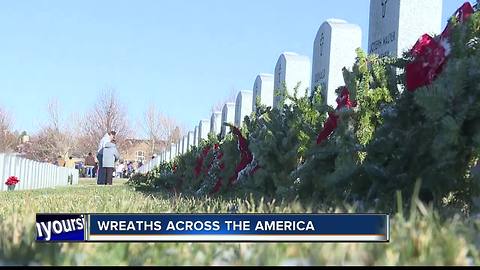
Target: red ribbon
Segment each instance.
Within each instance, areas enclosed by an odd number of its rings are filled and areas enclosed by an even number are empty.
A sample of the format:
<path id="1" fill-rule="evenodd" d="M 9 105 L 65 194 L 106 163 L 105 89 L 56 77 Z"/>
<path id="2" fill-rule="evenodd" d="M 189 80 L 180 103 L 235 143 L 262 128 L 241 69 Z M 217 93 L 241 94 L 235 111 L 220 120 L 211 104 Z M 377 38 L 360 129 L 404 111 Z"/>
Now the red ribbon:
<path id="1" fill-rule="evenodd" d="M 459 23 L 463 23 L 474 13 L 474 9 L 473 8 L 469 2 L 465 2 L 453 15 Z M 442 33 L 441 36 L 442 40 L 443 39 L 450 37 L 452 29 L 453 29 L 453 25 L 451 21 L 449 21 L 446 27 Z"/>
<path id="2" fill-rule="evenodd" d="M 329 112 L 329 116 L 323 127 L 322 131 L 319 134 L 317 138 L 317 144 L 319 144 L 326 140 L 333 132 L 337 127 L 338 119 L 339 117 L 334 113 L 336 112 Z M 337 104 L 335 111 L 337 111 L 343 108 L 349 108 L 356 107 L 356 102 L 351 100 L 350 99 L 349 92 L 347 87 L 343 87 L 341 94 L 336 100 Z"/>
<path id="3" fill-rule="evenodd" d="M 431 84 L 436 77 L 440 74 L 446 61 L 446 50 L 438 41 L 427 34 L 424 34 L 416 43 L 411 51 L 414 60 L 406 65 L 406 84 L 407 90 L 413 92 L 420 87 Z"/>
<path id="4" fill-rule="evenodd" d="M 200 155 L 197 159 L 196 161 L 196 165 L 194 169 L 195 178 L 196 176 L 197 178 L 200 174 L 202 170 L 202 166 L 205 158 L 208 154 L 210 150 L 210 148 L 209 146 L 205 146 Z"/>
<path id="5" fill-rule="evenodd" d="M 434 38 L 427 34 L 424 34 L 417 42 L 411 50 L 411 54 L 414 58 L 414 60 L 406 65 L 406 86 L 408 91 L 413 92 L 423 86 L 430 85 L 442 71 L 447 59 L 447 51 L 443 44 L 447 42 L 450 37 L 453 26 L 452 22 L 449 22 L 443 32 L 438 38 Z M 473 14 L 474 10 L 470 3 L 466 2 L 454 14 L 458 22 L 463 23 L 467 20 L 469 16 Z"/>
<path id="6" fill-rule="evenodd" d="M 229 183 L 230 185 L 234 183 L 238 177 L 239 172 L 246 168 L 253 160 L 253 156 L 248 147 L 248 142 L 246 138 L 242 135 L 240 130 L 236 127 L 231 125 L 232 133 L 237 136 L 238 140 L 238 148 L 240 152 L 241 158 L 239 164 L 237 164 L 234 175 L 229 178 Z"/>

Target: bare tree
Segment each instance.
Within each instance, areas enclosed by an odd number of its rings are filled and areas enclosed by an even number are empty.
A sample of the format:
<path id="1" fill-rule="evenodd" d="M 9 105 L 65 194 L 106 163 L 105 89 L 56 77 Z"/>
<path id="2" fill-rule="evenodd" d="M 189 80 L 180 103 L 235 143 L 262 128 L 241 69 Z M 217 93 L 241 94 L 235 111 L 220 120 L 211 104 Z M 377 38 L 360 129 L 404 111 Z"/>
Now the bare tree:
<path id="1" fill-rule="evenodd" d="M 47 107 L 48 117 L 48 121 L 47 126 L 52 129 L 58 131 L 60 130 L 61 121 L 60 114 L 60 107 L 57 99 L 51 99 L 48 103 Z"/>
<path id="2" fill-rule="evenodd" d="M 150 143 L 151 150 L 151 154 L 153 154 L 160 149 L 156 149 L 157 145 L 162 141 L 168 143 L 175 142 L 179 140 L 181 136 L 182 129 L 176 120 L 162 113 L 158 110 L 154 104 L 151 104 L 145 112 L 141 125 Z"/>
<path id="3" fill-rule="evenodd" d="M 178 141 L 181 137 L 182 135 L 182 131 L 179 126 L 176 126 L 175 128 L 169 137 L 169 140 L 167 140 L 171 143 L 174 143 Z"/>
<path id="4" fill-rule="evenodd" d="M 162 128 L 160 124 L 160 120 L 161 116 L 157 111 L 155 107 L 155 105 L 151 104 L 145 112 L 144 115 L 144 124 L 143 126 L 146 133 L 150 142 L 151 152 L 151 154 L 155 153 L 155 148 L 156 144 L 160 141 L 161 131 Z"/>
<path id="5" fill-rule="evenodd" d="M 9 115 L 6 111 L 1 108 L 0 109 L 0 153 L 10 152 L 13 151 L 17 142 L 17 138 L 16 137 L 11 130 L 12 122 L 12 121 Z"/>
<path id="6" fill-rule="evenodd" d="M 53 161 L 57 156 L 67 157 L 72 155 L 75 151 L 76 145 L 76 134 L 72 129 L 68 122 L 61 118 L 62 115 L 60 105 L 56 99 L 51 99 L 47 105 L 47 113 L 48 117 L 46 123 L 43 124 L 38 132 L 31 137 L 31 142 L 26 145 L 24 145 L 22 150 L 27 157 L 31 159 L 43 161 L 45 160 L 49 160 Z"/>
<path id="7" fill-rule="evenodd" d="M 114 89 L 107 89 L 100 92 L 95 105 L 84 116 L 80 121 L 80 124 L 78 129 L 79 135 L 78 145 L 83 153 L 94 152 L 97 150 L 98 143 L 105 134 L 110 131 L 115 131 L 117 143 L 120 147 L 124 146 L 126 139 L 130 137 L 133 133 L 130 127 L 127 117 L 127 108 L 117 99 Z"/>

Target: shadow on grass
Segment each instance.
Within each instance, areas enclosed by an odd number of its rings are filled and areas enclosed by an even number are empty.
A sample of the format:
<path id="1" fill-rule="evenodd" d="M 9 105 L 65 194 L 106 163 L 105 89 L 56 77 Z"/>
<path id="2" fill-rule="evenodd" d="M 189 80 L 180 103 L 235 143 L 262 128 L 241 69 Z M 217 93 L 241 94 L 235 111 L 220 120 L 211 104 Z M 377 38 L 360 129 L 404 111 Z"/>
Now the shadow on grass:
<path id="1" fill-rule="evenodd" d="M 145 196 L 161 199 L 176 200 L 180 198 L 187 200 L 200 200 L 204 199 L 209 200 L 218 200 L 226 204 L 233 205 L 229 210 L 230 213 L 237 213 L 239 208 L 238 204 L 243 202 L 243 203 L 251 205 L 260 205 L 267 204 L 273 207 L 281 207 L 286 205 L 298 203 L 302 209 L 309 209 L 309 212 L 316 213 L 320 213 L 333 212 L 340 209 L 346 212 L 351 211 L 351 207 L 347 206 L 337 206 L 333 208 L 325 207 L 325 205 L 319 201 L 309 200 L 302 200 L 298 197 L 284 197 L 278 196 L 274 197 L 268 196 L 258 192 L 248 192 L 244 190 L 234 190 L 227 193 L 223 193 L 204 195 L 201 196 L 192 191 L 175 192 L 173 189 L 169 190 L 165 188 L 154 188 L 150 186 L 143 185 L 133 186 L 126 183 L 126 185 Z"/>

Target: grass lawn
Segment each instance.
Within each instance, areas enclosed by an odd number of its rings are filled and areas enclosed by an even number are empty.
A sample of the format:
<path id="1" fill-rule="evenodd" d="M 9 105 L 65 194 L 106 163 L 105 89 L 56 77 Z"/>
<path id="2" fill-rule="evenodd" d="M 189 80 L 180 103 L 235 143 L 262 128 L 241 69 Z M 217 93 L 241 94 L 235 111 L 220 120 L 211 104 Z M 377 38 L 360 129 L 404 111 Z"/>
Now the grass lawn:
<path id="1" fill-rule="evenodd" d="M 162 193 L 142 193 L 124 185 L 125 180 L 114 180 L 114 186 L 97 186 L 93 179 L 82 179 L 78 186 L 31 191 L 0 192 L 0 265 L 426 265 L 480 265 L 480 220 L 455 218 L 443 222 L 439 221 L 434 211 L 426 209 L 421 205 L 410 211 L 411 216 L 408 221 L 398 214 L 391 218 L 391 243 L 372 244 L 352 243 L 60 243 L 54 244 L 33 242 L 36 235 L 34 228 L 35 213 L 43 212 L 86 213 L 90 212 L 171 213 L 179 212 L 188 213 L 216 213 L 227 212 L 232 205 L 236 205 L 240 213 L 300 213 L 309 211 L 297 203 L 271 203 L 242 200 L 227 201 L 220 199 L 205 198 L 201 200 L 183 197 L 176 197 Z"/>

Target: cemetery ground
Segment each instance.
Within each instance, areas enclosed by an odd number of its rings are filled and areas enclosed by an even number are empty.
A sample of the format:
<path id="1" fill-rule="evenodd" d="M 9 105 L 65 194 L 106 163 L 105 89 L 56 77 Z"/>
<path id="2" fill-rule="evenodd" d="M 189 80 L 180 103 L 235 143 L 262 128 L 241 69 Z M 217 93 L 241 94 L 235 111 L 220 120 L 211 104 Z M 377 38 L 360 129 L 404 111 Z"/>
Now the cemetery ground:
<path id="1" fill-rule="evenodd" d="M 239 213 L 303 213 L 312 211 L 296 202 L 270 202 L 236 199 L 231 200 L 219 198 L 192 198 L 158 192 L 137 191 L 117 180 L 113 186 L 97 186 L 92 184 L 94 180 L 83 179 L 78 186 L 26 191 L 4 192 L 0 193 L 0 265 L 428 265 L 480 265 L 480 219 L 456 217 L 442 220 L 437 212 L 418 202 L 410 209 L 404 209 L 391 216 L 391 243 L 195 243 L 35 243 L 35 213 L 80 213 L 84 212 L 149 213 L 226 213 L 236 204 Z M 338 208 L 338 212 L 356 212 L 352 207 Z"/>

